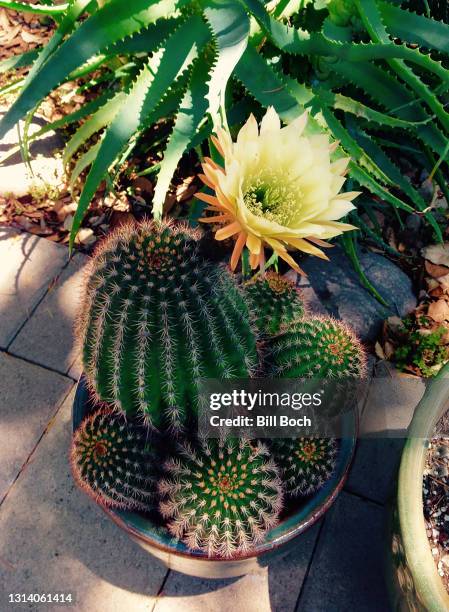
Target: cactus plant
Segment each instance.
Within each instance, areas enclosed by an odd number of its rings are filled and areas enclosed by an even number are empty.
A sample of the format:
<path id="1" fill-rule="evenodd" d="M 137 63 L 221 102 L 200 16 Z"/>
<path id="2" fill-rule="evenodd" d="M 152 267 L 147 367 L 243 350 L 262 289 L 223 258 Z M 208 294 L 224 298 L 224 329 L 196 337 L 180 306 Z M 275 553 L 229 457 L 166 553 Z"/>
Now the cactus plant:
<path id="1" fill-rule="evenodd" d="M 315 316 L 289 325 L 270 341 L 270 349 L 271 373 L 275 376 L 283 378 L 301 378 L 305 377 L 324 378 L 333 377 L 362 378 L 365 372 L 365 355 L 360 343 L 351 328 L 342 322 L 328 317 L 319 317 Z"/>
<path id="2" fill-rule="evenodd" d="M 244 290 L 250 309 L 255 313 L 257 330 L 263 334 L 272 335 L 278 333 L 282 325 L 292 322 L 304 316 L 304 305 L 299 291 L 292 281 L 274 272 L 268 272 L 264 275 L 257 275 L 244 285 Z"/>
<path id="3" fill-rule="evenodd" d="M 109 410 L 100 409 L 85 418 L 73 436 L 70 456 L 73 475 L 77 484 L 101 505 L 114 508 L 147 510 L 154 506 L 155 483 L 151 474 L 151 457 L 146 448 L 146 438 L 138 426 L 125 422 L 122 417 Z"/>
<path id="4" fill-rule="evenodd" d="M 306 390 L 311 393 L 320 392 L 321 404 L 319 408 L 310 409 L 314 430 L 331 436 L 336 434 L 335 421 L 328 421 L 352 409 L 360 394 L 360 385 L 364 379 L 366 368 L 364 350 L 351 328 L 342 322 L 328 317 L 310 317 L 287 326 L 268 342 L 267 366 L 269 374 L 274 377 L 300 379 L 311 379 Z"/>
<path id="5" fill-rule="evenodd" d="M 331 438 L 311 438 L 302 437 L 295 439 L 277 439 L 272 441 L 271 448 L 275 460 L 280 469 L 286 493 L 293 497 L 310 495 L 317 492 L 331 476 L 335 468 L 338 447 L 336 441 Z"/>
<path id="6" fill-rule="evenodd" d="M 159 508 L 163 517 L 169 519 L 168 528 L 174 536 L 183 540 L 190 549 L 206 551 L 209 556 L 232 557 L 247 553 L 257 543 L 262 541 L 267 530 L 276 524 L 283 500 L 281 484 L 277 468 L 264 445 L 251 443 L 245 440 L 231 440 L 216 440 L 203 441 L 195 448 L 184 446 L 178 457 L 165 463 L 168 477 L 159 483 L 159 491 L 162 497 Z"/>
<path id="7" fill-rule="evenodd" d="M 199 255 L 199 233 L 182 224 L 144 222 L 121 228 L 105 240 L 93 258 L 78 327 L 87 379 L 98 399 L 107 402 L 128 415 L 140 415 L 148 426 L 181 429 L 196 411 L 199 378 L 250 377 L 258 361 L 256 339 L 247 306 L 230 273 L 226 268 L 205 262 Z"/>

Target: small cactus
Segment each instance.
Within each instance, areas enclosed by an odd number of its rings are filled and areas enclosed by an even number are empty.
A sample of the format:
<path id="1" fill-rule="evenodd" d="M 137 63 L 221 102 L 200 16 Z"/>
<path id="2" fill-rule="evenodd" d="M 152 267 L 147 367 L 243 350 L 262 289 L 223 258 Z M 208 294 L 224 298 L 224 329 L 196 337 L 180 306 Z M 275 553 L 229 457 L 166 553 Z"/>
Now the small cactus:
<path id="1" fill-rule="evenodd" d="M 124 421 L 122 417 L 110 411 L 101 409 L 85 418 L 74 434 L 70 454 L 72 470 L 76 483 L 100 504 L 112 508 L 147 510 L 154 506 L 155 483 L 151 475 L 152 471 L 150 456 L 145 447 L 146 443 L 145 436 L 138 427 Z"/>
<path id="2" fill-rule="evenodd" d="M 280 469 L 286 493 L 292 497 L 312 495 L 318 491 L 332 475 L 335 470 L 338 446 L 335 440 L 328 438 L 309 438 L 302 437 L 295 439 L 278 439 L 272 441 L 271 448 L 274 458 Z"/>
<path id="3" fill-rule="evenodd" d="M 269 456 L 267 448 L 261 444 L 254 445 L 245 440 L 209 441 L 200 443 L 198 448 L 183 447 L 178 457 L 167 462 L 165 467 L 169 477 L 159 483 L 159 491 L 163 498 L 159 506 L 162 517 L 169 519 L 168 528 L 174 536 L 184 541 L 190 549 L 206 551 L 209 556 L 232 557 L 247 553 L 256 544 L 263 541 L 266 531 L 276 525 L 282 505 L 282 489 L 277 467 Z"/>
<path id="4" fill-rule="evenodd" d="M 244 292 L 250 308 L 256 317 L 256 325 L 259 332 L 268 335 L 273 335 L 279 332 L 281 326 L 299 319 L 304 316 L 304 307 L 300 293 L 293 282 L 273 272 L 269 272 L 264 275 L 259 275 L 247 282 L 244 286 Z"/>
<path id="5" fill-rule="evenodd" d="M 271 364 L 271 372 L 273 376 L 283 378 L 327 378 L 331 377 L 344 378 L 362 378 L 365 373 L 365 355 L 360 343 L 352 330 L 343 322 L 324 317 L 312 317 L 288 326 L 278 335 L 270 341 L 269 352 L 269 360 Z"/>
<path id="6" fill-rule="evenodd" d="M 179 432 L 196 412 L 199 378 L 248 378 L 258 362 L 256 340 L 248 309 L 240 291 L 226 268 L 204 262 L 199 255 L 199 233 L 182 224 L 145 222 L 123 227 L 104 241 L 92 260 L 84 301 L 79 319 L 78 333 L 82 347 L 84 368 L 88 382 L 99 400 L 110 403 L 118 410 L 132 416 L 139 415 L 147 425 L 157 428 L 171 428 Z"/>

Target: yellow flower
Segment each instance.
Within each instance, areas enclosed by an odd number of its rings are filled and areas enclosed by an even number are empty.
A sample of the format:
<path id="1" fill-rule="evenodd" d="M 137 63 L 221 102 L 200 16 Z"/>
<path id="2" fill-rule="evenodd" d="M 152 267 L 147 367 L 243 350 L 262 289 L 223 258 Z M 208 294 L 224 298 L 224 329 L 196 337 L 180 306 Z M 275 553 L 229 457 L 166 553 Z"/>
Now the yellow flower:
<path id="1" fill-rule="evenodd" d="M 205 210 L 214 211 L 215 215 L 199 219 L 203 222 L 225 224 L 214 235 L 218 241 L 234 236 L 236 240 L 231 259 L 231 268 L 235 269 L 245 244 L 249 250 L 251 268 L 264 264 L 264 247 L 268 246 L 297 271 L 302 272 L 287 250 L 292 248 L 327 259 L 320 247 L 332 246 L 324 241 L 356 227 L 336 221 L 354 209 L 352 202 L 359 192 L 339 193 L 345 181 L 344 175 L 350 159 L 344 158 L 331 162 L 331 154 L 338 145 L 330 143 L 327 134 L 304 136 L 308 116 L 306 112 L 286 127 L 281 128 L 281 122 L 275 110 L 270 106 L 261 123 L 260 132 L 253 114 L 241 129 L 234 143 L 226 130 L 219 128 L 213 140 L 224 161 L 224 169 L 207 157 L 203 166 L 202 181 L 215 191 L 215 196 L 197 192 L 196 197 L 210 204 Z"/>

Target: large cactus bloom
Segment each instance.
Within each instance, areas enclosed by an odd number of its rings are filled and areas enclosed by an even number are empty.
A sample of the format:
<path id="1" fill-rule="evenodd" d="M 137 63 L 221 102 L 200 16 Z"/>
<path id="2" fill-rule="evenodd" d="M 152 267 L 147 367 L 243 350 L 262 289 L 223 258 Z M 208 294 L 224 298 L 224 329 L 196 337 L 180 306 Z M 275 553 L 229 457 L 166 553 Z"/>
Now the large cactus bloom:
<path id="1" fill-rule="evenodd" d="M 264 248 L 269 247 L 297 271 L 302 271 L 287 250 L 295 249 L 326 259 L 326 255 L 319 247 L 331 246 L 325 241 L 355 227 L 338 221 L 354 208 L 352 201 L 359 192 L 339 193 L 344 183 L 349 157 L 330 161 L 337 143 L 330 144 L 327 134 L 304 135 L 308 117 L 306 112 L 286 127 L 282 127 L 276 111 L 270 106 L 261 123 L 260 132 L 255 117 L 251 115 L 234 142 L 226 130 L 219 128 L 213 140 L 224 161 L 224 169 L 207 157 L 204 162 L 202 180 L 209 187 L 215 191 L 215 195 L 200 193 L 195 195 L 209 205 L 206 209 L 215 215 L 202 218 L 202 222 L 224 225 L 215 232 L 215 238 L 220 241 L 234 236 L 235 244 L 231 258 L 231 269 L 235 269 L 246 244 L 250 254 L 250 264 L 253 269 L 264 263 Z"/>

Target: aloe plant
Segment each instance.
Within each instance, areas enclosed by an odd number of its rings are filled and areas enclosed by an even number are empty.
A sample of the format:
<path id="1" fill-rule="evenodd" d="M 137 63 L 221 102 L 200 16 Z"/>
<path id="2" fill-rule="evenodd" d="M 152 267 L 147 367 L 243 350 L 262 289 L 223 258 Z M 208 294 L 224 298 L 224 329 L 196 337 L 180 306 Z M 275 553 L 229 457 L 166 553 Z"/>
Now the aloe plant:
<path id="1" fill-rule="evenodd" d="M 289 122 L 309 107 L 316 119 L 313 130 L 330 130 L 341 146 L 335 155 L 349 154 L 353 160 L 349 170 L 351 178 L 390 206 L 412 212 L 421 210 L 440 237 L 440 229 L 419 192 L 408 181 L 389 155 L 395 147 L 405 147 L 421 166 L 427 167 L 446 194 L 446 164 L 449 123 L 444 97 L 449 88 L 449 73 L 441 59 L 446 59 L 449 50 L 447 25 L 383 0 L 354 0 L 345 4 L 351 18 L 342 21 L 335 18 L 338 1 L 314 2 L 322 29 L 308 28 L 302 2 L 246 0 L 132 0 L 110 0 L 100 3 L 90 0 L 71 0 L 66 6 L 38 5 L 38 11 L 57 20 L 57 29 L 52 39 L 36 57 L 34 51 L 0 64 L 1 71 L 33 62 L 29 75 L 22 81 L 18 98 L 0 122 L 0 136 L 39 107 L 43 99 L 60 84 L 103 68 L 107 91 L 94 102 L 45 129 L 84 120 L 66 147 L 66 163 L 88 143 L 90 147 L 79 156 L 72 175 L 75 180 L 83 170 L 89 169 L 72 227 L 72 242 L 98 185 L 106 177 L 115 175 L 145 130 L 163 117 L 173 117 L 173 126 L 160 167 L 154 201 L 154 217 L 161 218 L 165 194 L 183 152 L 201 143 L 211 132 L 215 122 L 237 121 L 253 98 L 262 106 L 273 105 L 284 121 Z M 0 5 L 33 11 L 28 5 L 2 0 Z M 231 94 L 237 81 L 246 93 L 238 100 Z M 296 68 L 306 64 L 313 66 L 306 79 Z M 362 208 L 370 215 L 374 203 Z"/>

